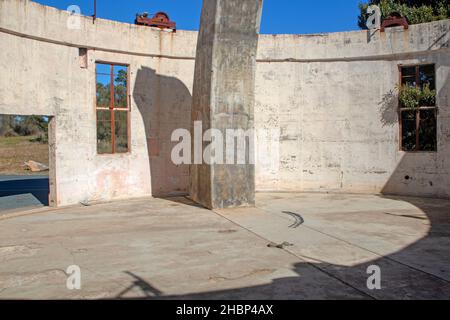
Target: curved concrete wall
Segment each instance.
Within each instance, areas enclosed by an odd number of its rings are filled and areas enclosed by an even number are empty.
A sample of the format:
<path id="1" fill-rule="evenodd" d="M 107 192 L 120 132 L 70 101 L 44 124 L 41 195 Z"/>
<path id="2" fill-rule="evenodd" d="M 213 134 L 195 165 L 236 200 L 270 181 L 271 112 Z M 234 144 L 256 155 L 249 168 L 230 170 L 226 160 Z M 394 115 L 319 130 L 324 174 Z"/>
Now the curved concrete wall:
<path id="1" fill-rule="evenodd" d="M 363 31 L 306 36 L 261 36 L 259 55 L 256 123 L 260 126 L 281 128 L 280 156 L 280 166 L 271 171 L 259 166 L 257 174 L 258 189 L 279 190 L 327 191 L 383 193 L 446 197 L 450 196 L 450 124 L 449 120 L 450 110 L 450 23 L 446 21 L 410 26 L 409 31 L 398 28 L 388 30 L 384 33 Z M 399 83 L 399 64 L 434 63 L 436 67 L 439 112 L 438 119 L 438 153 L 406 153 L 399 150 L 399 130 L 396 99 L 389 99 L 389 94 Z"/>
<path id="2" fill-rule="evenodd" d="M 261 35 L 258 52 L 255 120 L 257 129 L 280 130 L 280 142 L 267 149 L 266 141 L 258 140 L 259 151 L 269 150 L 273 164 L 258 163 L 256 178 L 257 189 L 284 191 L 380 192 L 414 195 L 450 197 L 450 35 L 450 20 L 413 26 L 408 31 L 398 28 L 371 35 L 366 31 L 301 36 L 295 35 Z M 172 33 L 100 19 L 94 23 L 90 17 L 82 17 L 80 30 L 67 29 L 69 13 L 23 0 L 2 0 L 0 4 L 0 68 L 0 114 L 40 114 L 53 116 L 51 152 L 54 196 L 54 205 L 65 205 L 79 202 L 187 192 L 189 167 L 172 165 L 170 159 L 171 148 L 170 135 L 175 128 L 190 128 L 191 99 L 197 32 L 180 31 Z M 398 64 L 435 63 L 438 89 L 438 153 L 405 153 L 399 151 L 399 130 L 395 103 L 384 99 L 399 81 Z M 131 153 L 123 155 L 97 155 L 95 119 L 95 60 L 129 64 L 131 75 Z M 88 69 L 79 68 L 78 47 L 88 48 Z"/>

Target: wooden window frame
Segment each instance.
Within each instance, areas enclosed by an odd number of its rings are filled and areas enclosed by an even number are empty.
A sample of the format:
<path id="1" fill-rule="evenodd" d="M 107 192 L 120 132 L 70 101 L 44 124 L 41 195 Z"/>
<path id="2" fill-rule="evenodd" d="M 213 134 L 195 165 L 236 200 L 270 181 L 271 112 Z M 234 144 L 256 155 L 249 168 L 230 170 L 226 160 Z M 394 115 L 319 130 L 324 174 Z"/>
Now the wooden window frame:
<path id="1" fill-rule="evenodd" d="M 400 102 L 399 103 L 398 113 L 399 123 L 399 151 L 411 153 L 437 153 L 438 146 L 436 141 L 436 150 L 430 151 L 420 150 L 420 123 L 421 119 L 420 112 L 424 110 L 434 110 L 435 114 L 436 122 L 436 126 L 437 128 L 438 115 L 438 111 L 437 100 L 434 106 L 421 106 L 417 108 L 416 113 L 416 126 L 415 130 L 416 134 L 416 150 L 404 150 L 403 145 L 403 112 L 411 110 L 407 108 L 402 108 Z M 420 66 L 433 66 L 434 71 L 435 83 L 436 88 L 436 63 L 421 63 L 419 64 L 414 64 L 398 65 L 399 75 L 399 82 L 400 88 L 403 84 L 403 69 L 415 67 L 415 77 L 416 87 L 420 87 L 421 83 L 420 78 Z M 436 134 L 436 139 L 437 141 L 437 132 Z"/>
<path id="2" fill-rule="evenodd" d="M 130 120 L 131 101 L 130 100 L 130 65 L 126 64 L 113 62 L 100 60 L 96 60 L 95 63 L 95 78 L 96 76 L 95 86 L 97 86 L 97 75 L 102 73 L 97 73 L 97 64 L 110 65 L 110 70 L 109 74 L 110 78 L 110 105 L 107 107 L 102 107 L 97 105 L 97 93 L 95 99 L 96 123 L 96 130 L 98 130 L 98 117 L 97 110 L 110 110 L 111 133 L 111 152 L 99 153 L 97 145 L 97 155 L 127 154 L 131 153 Z M 115 101 L 114 84 L 115 80 L 114 75 L 114 66 L 126 67 L 127 71 L 126 102 L 127 105 L 126 108 L 115 108 Z M 115 139 L 115 111 L 126 112 L 127 132 L 127 152 L 116 152 Z M 94 90 L 97 92 L 97 89 Z"/>

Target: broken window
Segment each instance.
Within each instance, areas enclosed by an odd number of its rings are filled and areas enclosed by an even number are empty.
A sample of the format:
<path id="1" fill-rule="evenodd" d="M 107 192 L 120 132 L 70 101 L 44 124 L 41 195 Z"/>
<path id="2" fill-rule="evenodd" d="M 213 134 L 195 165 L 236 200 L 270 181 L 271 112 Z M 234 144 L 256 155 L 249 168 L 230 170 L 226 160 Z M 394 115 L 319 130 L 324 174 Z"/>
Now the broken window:
<path id="1" fill-rule="evenodd" d="M 401 147 L 403 151 L 437 151 L 437 115 L 436 98 L 435 65 L 416 65 L 410 66 L 400 67 L 402 90 L 409 89 L 419 89 L 410 91 L 405 95 L 405 99 L 400 99 L 400 109 Z M 406 100 L 410 106 L 404 105 Z"/>
<path id="2" fill-rule="evenodd" d="M 97 123 L 97 150 L 99 154 L 104 154 L 125 153 L 129 151 L 129 120 L 128 67 L 123 65 L 98 63 L 96 65 L 96 101 Z"/>

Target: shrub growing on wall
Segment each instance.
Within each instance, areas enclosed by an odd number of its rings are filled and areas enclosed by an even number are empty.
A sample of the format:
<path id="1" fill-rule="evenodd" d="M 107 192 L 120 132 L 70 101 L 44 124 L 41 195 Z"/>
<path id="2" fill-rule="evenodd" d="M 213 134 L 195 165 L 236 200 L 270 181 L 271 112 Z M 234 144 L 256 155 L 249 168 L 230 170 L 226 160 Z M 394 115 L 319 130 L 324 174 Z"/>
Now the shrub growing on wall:
<path id="1" fill-rule="evenodd" d="M 404 85 L 398 88 L 399 94 L 399 99 L 401 107 L 411 109 L 411 111 L 415 111 L 417 108 L 425 106 L 434 106 L 436 102 L 436 90 L 431 90 L 428 84 L 422 89 L 418 87 L 415 87 Z"/>
<path id="2" fill-rule="evenodd" d="M 358 24 L 360 28 L 367 29 L 366 24 L 368 16 L 366 12 L 369 5 L 377 5 L 381 8 L 382 20 L 394 12 L 397 12 L 408 19 L 409 24 L 414 24 L 423 23 L 446 19 L 450 17 L 450 0 L 370 0 L 359 4 L 361 13 L 358 19 Z"/>

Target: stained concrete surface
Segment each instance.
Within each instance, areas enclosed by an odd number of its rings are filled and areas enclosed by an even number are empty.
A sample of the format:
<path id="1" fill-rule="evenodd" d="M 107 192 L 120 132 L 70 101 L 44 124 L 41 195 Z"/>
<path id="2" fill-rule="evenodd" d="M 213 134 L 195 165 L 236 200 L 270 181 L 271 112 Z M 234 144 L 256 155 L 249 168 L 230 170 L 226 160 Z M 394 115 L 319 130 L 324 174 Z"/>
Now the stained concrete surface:
<path id="1" fill-rule="evenodd" d="M 20 211 L 24 209 L 30 209 L 48 206 L 49 194 L 49 179 L 47 175 L 35 175 L 31 176 L 15 175 L 2 175 L 0 178 L 0 215 L 10 213 L 14 211 Z"/>
<path id="2" fill-rule="evenodd" d="M 450 249 L 450 201 L 412 198 L 391 198 L 357 195 L 291 194 L 257 194 L 257 208 L 225 210 L 214 212 L 192 205 L 184 198 L 160 199 L 143 199 L 90 206 L 48 210 L 38 214 L 7 219 L 0 222 L 0 298 L 57 299 L 147 298 L 152 299 L 317 299 L 450 299 Z M 369 291 L 366 286 L 368 265 L 379 265 L 382 272 L 382 290 Z M 82 289 L 73 291 L 66 289 L 66 268 L 74 264 L 80 266 Z M 269 242 L 294 244 L 284 249 L 268 248 Z"/>
<path id="3" fill-rule="evenodd" d="M 279 132 L 256 142 L 256 149 L 269 156 L 255 168 L 255 190 L 387 193 L 434 196 L 450 198 L 450 19 L 425 24 L 411 25 L 409 29 L 392 28 L 367 39 L 367 30 L 311 35 L 259 35 L 257 50 L 254 123 L 255 129 Z M 74 31 L 67 28 L 68 12 L 25 0 L 1 0 L 0 5 L 0 71 L 0 114 L 32 115 L 39 114 L 53 117 L 54 148 L 50 152 L 50 167 L 55 168 L 53 180 L 58 196 L 53 205 L 65 206 L 82 202 L 151 195 L 188 189 L 188 170 L 164 163 L 170 149 L 171 128 L 185 128 L 184 123 L 191 123 L 190 103 L 193 85 L 198 32 L 178 30 L 173 34 L 156 29 L 99 19 L 93 25 L 91 17 L 80 17 L 81 29 Z M 395 101 L 386 99 L 399 83 L 399 64 L 412 65 L 432 62 L 436 67 L 437 103 L 439 108 L 438 153 L 406 153 L 399 151 L 399 125 Z M 131 153 L 120 155 L 97 155 L 94 103 L 95 89 L 95 61 L 109 61 L 129 65 L 131 102 L 130 125 L 130 139 Z M 80 68 L 78 48 L 88 48 L 88 69 Z"/>
<path id="4" fill-rule="evenodd" d="M 201 121 L 203 129 L 199 133 L 203 136 L 207 130 L 212 129 L 211 136 L 213 143 L 214 156 L 205 152 L 206 156 L 203 162 L 196 160 L 190 171 L 190 194 L 193 200 L 208 208 L 224 208 L 253 206 L 255 202 L 255 165 L 248 160 L 243 163 L 230 163 L 226 160 L 227 165 L 223 165 L 226 159 L 243 158 L 250 159 L 251 150 L 254 150 L 254 117 L 256 58 L 263 0 L 211 0 L 203 2 L 200 29 L 198 40 L 194 78 L 192 111 L 193 121 Z M 204 154 L 201 143 L 192 140 L 192 149 L 195 157 Z M 235 146 L 235 138 L 229 139 L 228 130 L 250 132 L 247 144 L 245 134 L 236 135 L 237 142 Z M 218 156 L 218 150 L 223 150 L 222 159 Z M 196 128 L 191 130 L 194 137 Z"/>

